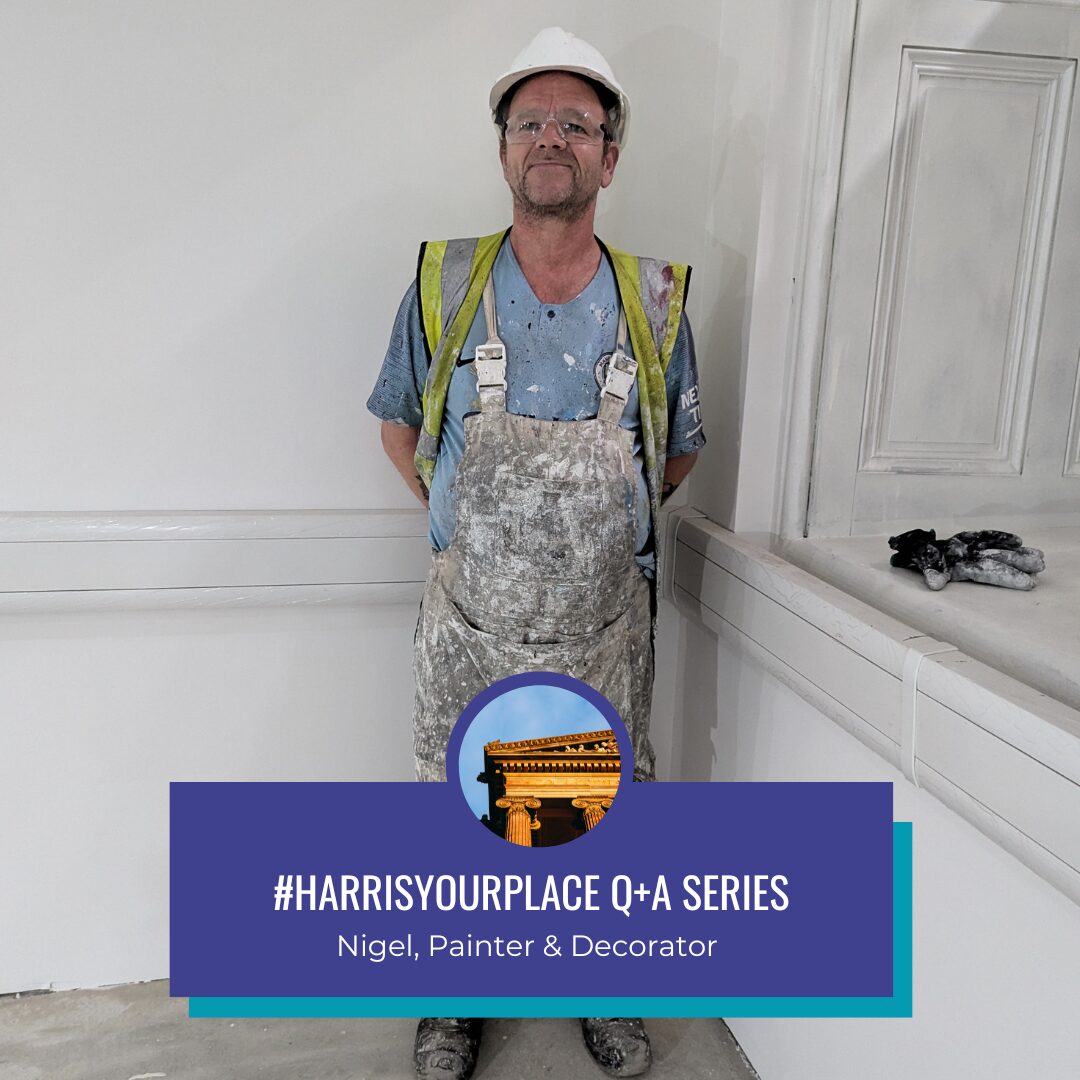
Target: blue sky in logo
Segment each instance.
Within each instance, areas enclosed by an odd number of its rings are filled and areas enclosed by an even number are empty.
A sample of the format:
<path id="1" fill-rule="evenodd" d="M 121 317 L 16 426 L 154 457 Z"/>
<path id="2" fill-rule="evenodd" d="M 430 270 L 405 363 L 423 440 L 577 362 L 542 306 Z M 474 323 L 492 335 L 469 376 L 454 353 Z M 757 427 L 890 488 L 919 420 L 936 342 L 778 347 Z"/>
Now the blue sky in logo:
<path id="1" fill-rule="evenodd" d="M 560 687 L 545 685 L 530 685 L 515 688 L 499 696 L 483 708 L 473 720 L 463 738 L 458 761 L 459 778 L 470 807 L 478 818 L 488 811 L 488 787 L 476 781 L 477 776 L 483 769 L 483 748 L 486 743 L 499 739 L 503 742 L 565 734 L 571 734 L 610 729 L 610 723 L 597 708 L 579 695 Z"/>

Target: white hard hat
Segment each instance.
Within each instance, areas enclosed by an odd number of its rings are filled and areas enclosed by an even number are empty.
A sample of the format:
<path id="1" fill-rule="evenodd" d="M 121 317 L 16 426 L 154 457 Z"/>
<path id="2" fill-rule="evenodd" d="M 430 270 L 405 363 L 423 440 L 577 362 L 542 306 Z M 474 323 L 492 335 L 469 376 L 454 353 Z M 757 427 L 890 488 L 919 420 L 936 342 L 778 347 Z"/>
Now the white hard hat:
<path id="1" fill-rule="evenodd" d="M 618 98 L 618 112 L 612 134 L 615 142 L 625 147 L 629 123 L 630 108 L 628 99 L 604 57 L 590 44 L 558 27 L 549 27 L 539 32 L 514 60 L 509 71 L 496 81 L 488 97 L 493 118 L 503 96 L 514 84 L 531 75 L 547 71 L 564 71 L 580 75 L 593 80 L 610 90 Z"/>

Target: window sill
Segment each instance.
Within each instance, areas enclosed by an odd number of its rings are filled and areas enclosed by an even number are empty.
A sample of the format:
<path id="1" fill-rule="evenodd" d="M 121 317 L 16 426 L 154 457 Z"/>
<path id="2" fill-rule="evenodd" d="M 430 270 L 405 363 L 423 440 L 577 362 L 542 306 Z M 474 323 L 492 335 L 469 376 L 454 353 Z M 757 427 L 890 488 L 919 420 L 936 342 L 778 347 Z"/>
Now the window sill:
<path id="1" fill-rule="evenodd" d="M 740 647 L 812 704 L 899 768 L 904 740 L 904 666 L 914 648 L 928 641 L 927 630 L 846 592 L 747 537 L 731 533 L 704 518 L 686 517 L 678 522 L 673 591 L 676 606 Z M 915 774 L 919 784 L 1080 904 L 1080 711 L 1022 680 L 962 649 L 925 657 L 919 669 L 916 698 L 917 733 Z M 1048 565 L 1059 565 L 1062 580 L 1070 573 L 1053 549 L 1048 549 Z M 915 573 L 890 569 L 892 574 L 910 574 L 912 585 L 923 587 Z"/>
<path id="2" fill-rule="evenodd" d="M 1080 711 L 1080 528 L 1056 527 L 1025 535 L 1025 541 L 1045 552 L 1047 569 L 1036 577 L 1036 588 L 1028 592 L 955 581 L 939 592 L 929 590 L 918 572 L 890 566 L 887 535 L 805 539 L 783 542 L 776 550 L 793 563 L 855 597 L 936 638 L 954 644 L 969 655 Z"/>

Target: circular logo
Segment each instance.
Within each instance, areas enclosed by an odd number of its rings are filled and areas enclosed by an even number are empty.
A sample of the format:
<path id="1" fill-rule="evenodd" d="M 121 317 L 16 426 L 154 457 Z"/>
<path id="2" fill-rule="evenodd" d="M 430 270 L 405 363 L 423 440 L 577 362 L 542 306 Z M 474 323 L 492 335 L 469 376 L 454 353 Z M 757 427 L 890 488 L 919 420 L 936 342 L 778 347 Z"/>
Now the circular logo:
<path id="1" fill-rule="evenodd" d="M 457 781 L 471 813 L 488 831 L 516 846 L 553 847 L 577 839 L 601 824 L 615 799 L 622 775 L 622 763 L 633 760 L 627 729 L 611 703 L 590 686 L 571 677 L 549 672 L 534 672 L 503 679 L 473 699 L 453 730 L 447 755 L 448 780 Z"/>
<path id="2" fill-rule="evenodd" d="M 594 368 L 594 373 L 597 385 L 602 390 L 606 383 L 608 371 L 613 352 L 609 351 L 601 356 L 597 361 Z"/>

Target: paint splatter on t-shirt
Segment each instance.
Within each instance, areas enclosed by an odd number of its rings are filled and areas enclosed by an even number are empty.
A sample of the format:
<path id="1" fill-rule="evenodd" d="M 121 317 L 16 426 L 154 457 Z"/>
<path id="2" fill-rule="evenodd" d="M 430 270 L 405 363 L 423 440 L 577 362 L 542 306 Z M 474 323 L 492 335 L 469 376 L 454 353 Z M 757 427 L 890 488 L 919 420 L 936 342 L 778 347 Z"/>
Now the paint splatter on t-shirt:
<path id="1" fill-rule="evenodd" d="M 608 359 L 615 348 L 619 310 L 614 274 L 607 258 L 601 258 L 596 275 L 577 297 L 562 305 L 540 303 L 519 267 L 510 244 L 504 242 L 492 270 L 496 300 L 498 332 L 507 349 L 507 411 L 544 420 L 571 421 L 596 417 Z M 472 324 L 450 383 L 443 420 L 440 446 L 430 496 L 430 540 L 435 550 L 444 550 L 452 539 L 455 521 L 453 482 L 464 448 L 464 417 L 479 410 L 473 361 L 476 347 L 488 338 L 481 306 Z M 367 408 L 382 420 L 418 427 L 422 426 L 422 394 L 429 367 L 414 281 L 399 306 L 390 344 Z M 665 378 L 669 419 L 668 457 L 696 452 L 705 444 L 700 413 L 697 367 L 691 330 L 684 313 Z M 653 567 L 649 497 L 645 480 L 638 395 L 635 383 L 620 422 L 634 433 L 633 448 L 638 477 L 635 529 L 639 565 L 651 574 Z"/>

